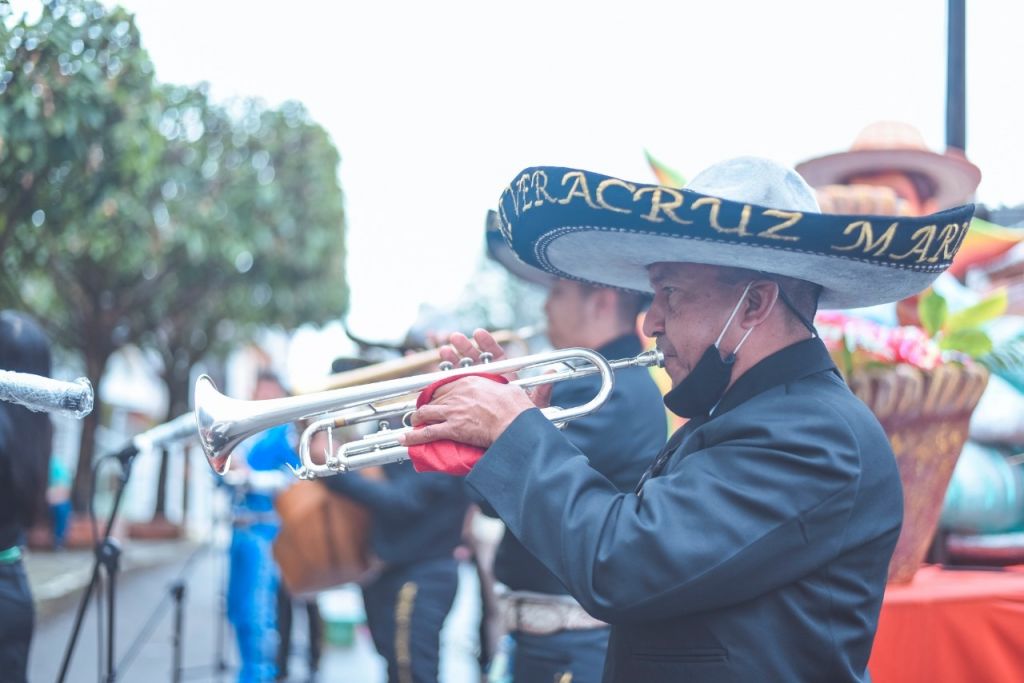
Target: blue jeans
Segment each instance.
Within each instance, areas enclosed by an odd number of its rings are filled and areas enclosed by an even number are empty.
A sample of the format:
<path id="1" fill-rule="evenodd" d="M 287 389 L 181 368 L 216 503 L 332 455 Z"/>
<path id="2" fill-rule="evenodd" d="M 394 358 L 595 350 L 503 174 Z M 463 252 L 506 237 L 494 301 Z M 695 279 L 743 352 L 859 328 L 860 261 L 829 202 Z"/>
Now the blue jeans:
<path id="1" fill-rule="evenodd" d="M 230 550 L 230 568 L 227 601 L 228 617 L 235 629 L 241 663 L 238 679 L 239 683 L 262 683 L 275 680 L 278 639 L 276 619 L 277 592 L 279 579 L 277 569 L 271 554 L 271 545 L 276 528 L 266 525 L 256 525 L 252 527 L 234 528 Z"/>

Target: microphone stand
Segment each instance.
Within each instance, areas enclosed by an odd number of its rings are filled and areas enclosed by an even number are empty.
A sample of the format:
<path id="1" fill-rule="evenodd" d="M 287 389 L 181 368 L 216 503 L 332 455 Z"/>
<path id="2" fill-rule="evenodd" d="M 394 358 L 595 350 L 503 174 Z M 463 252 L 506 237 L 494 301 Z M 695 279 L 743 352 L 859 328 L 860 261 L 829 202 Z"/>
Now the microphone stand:
<path id="1" fill-rule="evenodd" d="M 120 566 L 121 547 L 119 543 L 110 536 L 131 471 L 134 459 L 141 451 L 168 444 L 197 434 L 193 413 L 188 413 L 171 421 L 158 426 L 132 438 L 130 442 L 118 452 L 107 457 L 118 460 L 122 467 L 113 504 L 101 539 L 96 544 L 94 561 L 90 581 L 80 601 L 71 635 L 65 651 L 58 682 L 63 683 L 66 679 L 70 663 L 90 600 L 99 583 L 102 571 L 107 589 L 107 606 L 106 667 L 100 678 L 108 683 L 116 681 L 115 654 L 115 633 L 116 579 Z"/>

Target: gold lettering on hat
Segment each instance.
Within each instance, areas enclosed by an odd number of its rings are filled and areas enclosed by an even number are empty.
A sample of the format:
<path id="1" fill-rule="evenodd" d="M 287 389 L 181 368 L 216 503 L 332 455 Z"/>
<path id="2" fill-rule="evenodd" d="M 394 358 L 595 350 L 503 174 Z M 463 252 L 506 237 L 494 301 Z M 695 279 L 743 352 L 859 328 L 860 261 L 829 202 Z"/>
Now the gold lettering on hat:
<path id="1" fill-rule="evenodd" d="M 564 205 L 569 204 L 574 197 L 582 197 L 589 207 L 596 209 L 600 208 L 592 200 L 589 191 L 585 175 L 580 171 L 572 171 L 563 175 L 562 180 L 563 188 L 571 177 L 573 184 L 566 196 L 557 202 Z"/>
<path id="2" fill-rule="evenodd" d="M 933 224 L 918 228 L 910 238 L 915 241 L 914 246 L 905 253 L 900 255 L 890 254 L 890 258 L 894 260 L 903 260 L 914 254 L 918 254 L 916 261 L 918 263 L 925 261 L 934 262 L 938 260 L 938 255 L 928 258 L 928 252 L 934 239 L 937 228 L 937 225 Z"/>
<path id="3" fill-rule="evenodd" d="M 504 202 L 500 202 L 498 206 L 499 224 L 499 229 L 501 233 L 508 242 L 512 241 L 511 223 L 508 218 L 504 205 Z"/>
<path id="4" fill-rule="evenodd" d="M 952 246 L 959 236 L 960 224 L 952 223 L 944 226 L 939 236 L 940 242 L 936 250 L 936 257 L 940 257 L 945 260 L 951 260 L 956 253 L 956 249 Z"/>
<path id="5" fill-rule="evenodd" d="M 502 193 L 502 203 L 504 202 L 504 198 L 507 196 L 510 201 L 515 212 L 516 216 L 519 216 L 519 209 L 518 204 L 516 200 L 516 195 L 511 183 L 505 187 Z"/>
<path id="6" fill-rule="evenodd" d="M 870 221 L 852 221 L 843 231 L 843 235 L 849 235 L 859 228 L 857 238 L 853 245 L 841 246 L 832 246 L 832 250 L 849 251 L 859 248 L 867 255 L 874 250 L 874 255 L 879 256 L 885 253 L 891 245 L 898 223 L 894 221 L 885 232 L 874 240 L 872 225 Z"/>
<path id="7" fill-rule="evenodd" d="M 632 195 L 636 190 L 635 185 L 615 178 L 607 178 L 597 185 L 595 198 L 598 205 L 602 208 L 610 211 L 627 214 L 631 213 L 631 209 L 613 206 L 604 199 L 604 193 L 607 188 L 614 185 L 624 188 Z"/>
<path id="8" fill-rule="evenodd" d="M 536 170 L 531 177 L 532 187 L 534 191 L 534 198 L 533 206 L 541 206 L 545 198 L 551 203 L 557 202 L 546 190 L 548 179 L 546 172 L 542 170 Z"/>
<path id="9" fill-rule="evenodd" d="M 763 216 L 786 219 L 784 221 L 756 234 L 758 237 L 762 237 L 781 240 L 792 241 L 798 241 L 800 237 L 792 235 L 783 235 L 777 234 L 781 231 L 791 227 L 799 222 L 804 215 L 800 212 L 796 212 L 771 209 L 767 209 L 762 212 Z"/>
<path id="10" fill-rule="evenodd" d="M 533 206 L 532 202 L 528 200 L 529 185 L 530 179 L 530 174 L 525 173 L 517 179 L 516 182 L 522 212 L 524 212 Z"/>
<path id="11" fill-rule="evenodd" d="M 709 223 L 712 228 L 718 232 L 728 234 L 735 234 L 739 236 L 748 236 L 751 234 L 746 231 L 751 216 L 752 208 L 749 204 L 744 204 L 739 223 L 736 227 L 723 227 L 719 222 L 719 211 L 722 203 L 721 199 L 714 197 L 702 197 L 693 202 L 690 209 L 695 210 L 705 205 L 710 205 L 709 214 Z"/>
<path id="12" fill-rule="evenodd" d="M 675 209 L 681 207 L 683 203 L 683 194 L 673 189 L 656 186 L 652 187 L 643 187 L 633 192 L 633 200 L 638 201 L 644 194 L 651 193 L 651 208 L 649 213 L 640 215 L 646 220 L 659 223 L 665 220 L 658 215 L 661 211 L 674 222 L 683 225 L 692 224 L 692 221 L 679 218 L 674 212 Z M 667 194 L 672 200 L 668 203 L 662 203 L 662 194 Z"/>
<path id="13" fill-rule="evenodd" d="M 958 239 L 956 245 L 953 249 L 954 254 L 958 251 L 966 237 L 970 224 L 970 219 L 962 223 L 962 228 Z"/>

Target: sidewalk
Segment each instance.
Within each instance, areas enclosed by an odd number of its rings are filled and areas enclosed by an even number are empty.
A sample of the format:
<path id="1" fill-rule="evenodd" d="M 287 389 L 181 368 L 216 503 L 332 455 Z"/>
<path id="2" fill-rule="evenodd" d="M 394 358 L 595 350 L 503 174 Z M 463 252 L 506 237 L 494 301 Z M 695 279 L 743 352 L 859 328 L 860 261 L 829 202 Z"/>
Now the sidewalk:
<path id="1" fill-rule="evenodd" d="M 150 541 L 126 540 L 118 583 L 116 648 L 120 683 L 151 683 L 173 677 L 174 612 L 168 589 L 175 581 L 185 581 L 182 677 L 187 680 L 227 683 L 236 676 L 237 657 L 234 638 L 222 612 L 227 555 L 224 546 L 190 541 Z M 31 681 L 55 681 L 71 632 L 78 603 L 91 575 L 93 555 L 89 550 L 30 553 L 25 560 L 39 610 L 30 661 Z M 476 667 L 479 603 L 479 588 L 472 566 L 460 566 L 460 584 L 454 607 L 441 633 L 441 660 L 440 683 L 474 683 L 480 679 Z M 366 624 L 359 624 L 349 642 L 325 642 L 319 680 L 361 683 L 385 683 L 386 676 L 383 660 L 376 654 Z M 96 680 L 99 634 L 93 606 L 86 618 L 71 664 L 71 682 Z M 307 683 L 305 657 L 308 635 L 301 611 L 296 612 L 290 682 Z M 361 612 L 358 592 L 352 585 L 320 594 L 321 612 L 328 623 L 334 610 L 330 593 L 354 593 Z M 156 628 L 147 634 L 145 626 L 153 622 Z"/>
<path id="2" fill-rule="evenodd" d="M 29 551 L 25 553 L 24 564 L 35 602 L 38 619 L 43 619 L 64 609 L 76 602 L 89 583 L 95 555 L 92 550 Z M 125 539 L 121 544 L 120 574 L 166 565 L 179 561 L 193 552 L 201 543 L 188 539 L 150 541 L 146 540 Z"/>

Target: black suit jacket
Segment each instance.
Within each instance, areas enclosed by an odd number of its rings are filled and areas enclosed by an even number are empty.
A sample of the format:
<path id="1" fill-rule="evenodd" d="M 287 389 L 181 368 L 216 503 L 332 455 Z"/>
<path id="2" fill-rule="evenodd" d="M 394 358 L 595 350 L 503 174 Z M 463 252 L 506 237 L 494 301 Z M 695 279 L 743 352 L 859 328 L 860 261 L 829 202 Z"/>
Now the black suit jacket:
<path id="1" fill-rule="evenodd" d="M 606 403 L 599 411 L 569 422 L 562 433 L 588 458 L 591 467 L 603 475 L 619 490 L 628 491 L 634 488 L 650 461 L 663 445 L 667 431 L 667 419 L 658 389 L 646 368 L 632 368 L 616 372 L 614 387 Z M 566 589 L 558 579 L 522 545 L 512 533 L 506 533 L 498 548 L 494 564 L 495 577 L 511 589 L 565 595 Z M 567 409 L 583 404 L 595 395 L 601 383 L 597 375 L 556 384 L 552 391 L 551 404 Z M 633 333 L 614 340 L 596 350 L 609 361 L 636 356 L 643 350 L 639 338 Z M 484 513 L 493 514 L 489 506 L 483 505 Z"/>
<path id="2" fill-rule="evenodd" d="M 641 494 L 622 493 L 589 466 L 585 458 L 534 409 L 521 414 L 488 451 L 467 478 L 469 485 L 489 502 L 513 532 L 591 614 L 613 624 L 604 680 L 620 682 L 734 681 L 827 682 L 864 681 L 890 560 L 902 519 L 901 485 L 893 454 L 879 422 L 837 375 L 821 342 L 815 339 L 793 345 L 766 359 L 739 378 L 710 417 L 693 420 L 671 440 L 672 455 L 644 485 Z"/>

